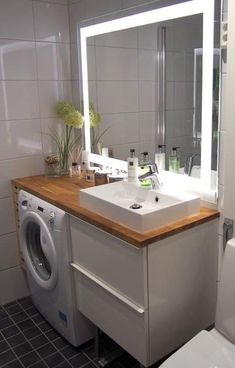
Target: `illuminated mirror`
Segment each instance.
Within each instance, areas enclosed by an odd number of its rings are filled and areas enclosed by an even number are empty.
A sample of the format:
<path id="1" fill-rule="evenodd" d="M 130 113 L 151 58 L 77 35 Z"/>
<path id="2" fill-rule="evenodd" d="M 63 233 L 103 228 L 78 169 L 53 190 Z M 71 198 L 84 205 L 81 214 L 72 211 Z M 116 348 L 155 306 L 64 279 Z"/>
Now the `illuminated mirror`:
<path id="1" fill-rule="evenodd" d="M 101 163 L 101 158 L 92 144 L 94 138 L 90 133 L 89 106 L 91 102 L 101 115 L 102 119 L 100 135 L 105 130 L 102 140 L 103 146 L 109 147 L 110 153 L 114 158 L 114 167 L 120 165 L 127 157 L 130 148 L 136 148 L 137 153 L 148 151 L 153 162 L 158 144 L 166 144 L 166 170 L 168 159 L 172 146 L 179 146 L 182 174 L 187 167 L 187 160 L 192 156 L 200 170 L 198 174 L 205 187 L 209 188 L 211 180 L 211 169 L 216 170 L 217 162 L 213 165 L 213 107 L 213 82 L 217 77 L 214 61 L 214 0 L 193 0 L 190 1 L 86 27 L 80 29 L 81 39 L 82 77 L 85 124 L 85 149 L 91 153 L 90 158 L 93 163 Z"/>

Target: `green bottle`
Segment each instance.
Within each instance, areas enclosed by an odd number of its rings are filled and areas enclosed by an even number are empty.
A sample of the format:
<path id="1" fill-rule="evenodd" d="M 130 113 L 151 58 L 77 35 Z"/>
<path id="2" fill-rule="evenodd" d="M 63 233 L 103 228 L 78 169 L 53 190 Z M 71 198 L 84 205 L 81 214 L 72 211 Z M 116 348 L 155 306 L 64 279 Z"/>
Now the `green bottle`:
<path id="1" fill-rule="evenodd" d="M 179 173 L 180 167 L 180 160 L 177 154 L 177 149 L 181 148 L 179 147 L 172 147 L 172 152 L 170 156 L 169 157 L 169 171 L 177 173 Z"/>

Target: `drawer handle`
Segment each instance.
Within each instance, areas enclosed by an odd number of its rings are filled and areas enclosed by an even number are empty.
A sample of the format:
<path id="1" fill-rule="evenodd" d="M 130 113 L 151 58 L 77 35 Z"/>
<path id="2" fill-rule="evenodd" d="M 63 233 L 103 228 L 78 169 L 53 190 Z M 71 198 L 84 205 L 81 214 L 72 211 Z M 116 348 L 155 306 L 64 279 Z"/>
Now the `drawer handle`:
<path id="1" fill-rule="evenodd" d="M 72 268 L 73 267 L 81 273 L 91 280 L 110 293 L 133 309 L 137 312 L 141 314 L 145 313 L 144 312 L 144 309 L 140 307 L 113 289 L 97 278 L 85 269 L 77 264 L 71 263 Z"/>

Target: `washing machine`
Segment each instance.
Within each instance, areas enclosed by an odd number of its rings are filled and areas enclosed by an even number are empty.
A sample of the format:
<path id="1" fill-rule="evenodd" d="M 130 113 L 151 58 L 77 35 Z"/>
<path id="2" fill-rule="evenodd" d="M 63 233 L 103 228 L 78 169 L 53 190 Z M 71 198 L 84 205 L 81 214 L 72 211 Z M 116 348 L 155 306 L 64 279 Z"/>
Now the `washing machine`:
<path id="1" fill-rule="evenodd" d="M 48 203 L 25 191 L 21 190 L 19 193 L 19 198 L 18 202 L 20 226 L 19 236 L 20 240 L 20 246 L 25 263 L 29 288 L 34 305 L 45 318 L 63 337 L 73 345 L 77 346 L 85 342 L 94 336 L 94 327 L 90 321 L 85 318 L 76 308 L 75 291 L 70 263 L 71 259 L 67 214 L 62 210 Z"/>

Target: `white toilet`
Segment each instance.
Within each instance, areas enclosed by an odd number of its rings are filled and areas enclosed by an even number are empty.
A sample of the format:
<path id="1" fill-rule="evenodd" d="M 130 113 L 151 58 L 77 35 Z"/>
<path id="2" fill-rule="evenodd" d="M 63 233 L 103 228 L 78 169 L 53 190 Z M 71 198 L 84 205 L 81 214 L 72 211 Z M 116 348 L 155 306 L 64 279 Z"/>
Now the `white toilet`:
<path id="1" fill-rule="evenodd" d="M 160 368 L 235 368 L 235 239 L 231 239 L 227 244 L 223 262 L 223 268 L 218 293 L 216 312 L 215 328 L 209 332 L 204 330 L 199 333 L 162 364 Z"/>

